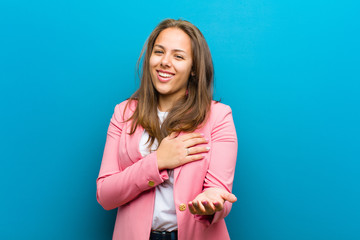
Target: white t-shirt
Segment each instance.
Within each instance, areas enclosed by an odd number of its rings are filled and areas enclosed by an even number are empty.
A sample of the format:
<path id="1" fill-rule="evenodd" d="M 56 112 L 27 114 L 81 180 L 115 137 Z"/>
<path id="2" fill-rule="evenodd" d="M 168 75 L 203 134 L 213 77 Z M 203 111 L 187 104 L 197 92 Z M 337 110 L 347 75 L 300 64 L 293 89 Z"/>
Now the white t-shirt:
<path id="1" fill-rule="evenodd" d="M 170 231 L 177 230 L 177 225 L 176 210 L 173 195 L 173 189 L 174 177 L 173 170 L 168 170 L 169 179 L 164 181 L 162 184 L 156 186 L 155 193 L 155 198 L 154 211 L 152 225 L 152 230 L 161 231 Z M 149 136 L 145 129 L 140 139 L 139 148 L 141 155 L 144 157 L 150 153 L 147 141 Z M 158 116 L 161 124 L 167 116 L 167 112 L 162 112 L 158 110 Z M 158 147 L 158 143 L 156 139 L 151 147 L 151 151 L 155 151 Z"/>

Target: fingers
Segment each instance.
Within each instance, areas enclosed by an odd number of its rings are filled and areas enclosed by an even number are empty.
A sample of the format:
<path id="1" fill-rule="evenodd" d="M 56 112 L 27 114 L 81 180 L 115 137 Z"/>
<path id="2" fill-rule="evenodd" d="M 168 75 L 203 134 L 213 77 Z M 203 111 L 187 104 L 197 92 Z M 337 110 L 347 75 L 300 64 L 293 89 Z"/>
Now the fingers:
<path id="1" fill-rule="evenodd" d="M 210 215 L 214 213 L 215 211 L 215 207 L 211 201 L 205 201 L 207 200 L 203 201 L 200 203 L 204 206 L 206 215 Z"/>
<path id="2" fill-rule="evenodd" d="M 220 211 L 223 210 L 224 207 L 223 202 L 224 201 L 217 202 L 219 201 L 217 201 L 213 203 L 216 210 L 216 211 Z"/>
<path id="3" fill-rule="evenodd" d="M 218 211 L 223 211 L 225 200 L 234 203 L 237 199 L 234 194 L 230 193 L 223 189 L 217 188 L 209 188 L 203 192 L 198 195 L 197 196 L 194 200 L 189 202 L 188 204 L 189 210 L 192 214 L 205 215 L 211 215 Z"/>
<path id="4" fill-rule="evenodd" d="M 226 192 L 226 193 L 221 194 L 222 198 L 226 201 L 228 201 L 232 203 L 236 202 L 237 200 L 236 196 L 234 194 Z"/>
<path id="5" fill-rule="evenodd" d="M 177 138 L 177 140 L 179 140 L 183 142 L 185 148 L 189 148 L 196 145 L 201 144 L 208 143 L 208 140 L 204 138 L 204 134 L 200 133 L 191 133 L 185 134 L 179 137 L 178 137 L 180 133 L 178 132 L 172 132 L 167 138 L 170 140 Z M 209 150 L 207 149 L 202 148 L 201 151 L 194 149 L 194 152 L 190 154 L 192 154 L 200 152 L 206 152 Z"/>
<path id="6" fill-rule="evenodd" d="M 192 201 L 191 200 L 188 204 L 189 211 L 193 214 L 197 214 L 197 211 L 195 207 L 194 206 Z"/>
<path id="7" fill-rule="evenodd" d="M 210 148 L 205 146 L 193 146 L 195 145 L 209 142 L 204 138 L 202 133 L 190 133 L 178 136 L 181 134 L 177 132 L 173 132 L 161 141 L 159 146 L 157 150 L 157 161 L 159 170 L 166 169 L 173 169 L 179 166 L 195 161 L 203 159 L 205 154 L 209 152 Z"/>
<path id="8" fill-rule="evenodd" d="M 220 211 L 223 210 L 224 206 L 223 203 L 222 203 L 218 201 L 213 202 L 208 200 L 199 201 L 195 200 L 191 201 L 188 204 L 189 209 L 192 214 L 205 215 L 211 215 L 215 213 L 216 211 Z"/>
<path id="9" fill-rule="evenodd" d="M 185 161 L 184 164 L 187 163 L 203 159 L 204 157 L 205 156 L 201 154 L 198 154 L 194 155 L 189 155 L 185 157 Z"/>
<path id="10" fill-rule="evenodd" d="M 210 202 L 212 201 L 205 200 L 201 201 L 195 200 L 188 203 L 188 205 L 189 209 L 192 214 L 205 215 L 211 215 L 215 213 L 215 206 Z"/>
<path id="11" fill-rule="evenodd" d="M 178 132 L 172 132 L 168 137 L 169 139 L 173 139 L 177 137 L 180 133 Z"/>
<path id="12" fill-rule="evenodd" d="M 218 200 L 228 201 L 232 203 L 236 202 L 237 200 L 236 196 L 233 194 L 225 190 L 225 189 L 213 187 L 214 188 L 209 188 L 204 191 L 208 196 L 217 196 Z M 216 198 L 214 197 L 213 197 L 214 199 Z"/>
<path id="13" fill-rule="evenodd" d="M 209 150 L 205 147 L 206 148 L 197 149 L 193 150 L 190 151 L 190 147 L 187 155 L 181 160 L 180 165 L 183 165 L 192 162 L 196 161 L 201 160 L 206 156 L 200 153 L 208 152 Z"/>
<path id="14" fill-rule="evenodd" d="M 185 140 L 183 140 L 184 143 L 186 148 L 194 146 L 199 144 L 208 143 L 208 140 L 204 139 L 206 138 L 200 137 L 196 137 L 198 138 L 193 138 Z"/>
<path id="15" fill-rule="evenodd" d="M 192 148 L 188 148 L 188 155 L 191 155 L 201 153 L 205 153 L 209 151 L 210 149 L 210 147 L 190 147 Z"/>

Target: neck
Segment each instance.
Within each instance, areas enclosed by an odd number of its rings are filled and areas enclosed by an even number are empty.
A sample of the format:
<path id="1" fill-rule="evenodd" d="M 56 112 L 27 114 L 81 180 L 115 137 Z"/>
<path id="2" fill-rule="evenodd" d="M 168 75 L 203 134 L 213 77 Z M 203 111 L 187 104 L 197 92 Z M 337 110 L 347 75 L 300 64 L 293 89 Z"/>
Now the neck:
<path id="1" fill-rule="evenodd" d="M 170 100 L 172 99 L 168 99 L 165 97 L 161 97 L 160 95 L 159 100 L 159 105 L 158 107 L 160 111 L 164 112 L 168 112 L 171 108 L 173 105 L 173 104 L 175 101 Z"/>
<path id="2" fill-rule="evenodd" d="M 169 112 L 172 107 L 176 101 L 182 97 L 184 95 L 180 95 L 179 93 L 179 96 L 169 95 L 159 95 L 159 105 L 158 107 L 160 111 L 165 112 Z"/>

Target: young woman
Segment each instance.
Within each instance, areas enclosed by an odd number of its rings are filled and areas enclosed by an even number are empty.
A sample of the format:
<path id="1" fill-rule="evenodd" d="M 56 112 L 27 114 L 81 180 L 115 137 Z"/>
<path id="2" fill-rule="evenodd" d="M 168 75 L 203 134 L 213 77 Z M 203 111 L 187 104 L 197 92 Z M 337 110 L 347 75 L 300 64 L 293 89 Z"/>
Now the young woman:
<path id="1" fill-rule="evenodd" d="M 231 193 L 237 152 L 237 139 L 230 107 L 212 100 L 213 86 L 213 66 L 210 51 L 202 33 L 188 21 L 167 19 L 161 22 L 150 35 L 139 59 L 143 59 L 140 86 L 131 98 L 117 105 L 109 125 L 103 158 L 97 182 L 97 200 L 106 210 L 118 208 L 113 239 L 145 240 L 149 239 L 210 240 L 229 239 L 224 219 L 228 214 L 236 197 Z"/>

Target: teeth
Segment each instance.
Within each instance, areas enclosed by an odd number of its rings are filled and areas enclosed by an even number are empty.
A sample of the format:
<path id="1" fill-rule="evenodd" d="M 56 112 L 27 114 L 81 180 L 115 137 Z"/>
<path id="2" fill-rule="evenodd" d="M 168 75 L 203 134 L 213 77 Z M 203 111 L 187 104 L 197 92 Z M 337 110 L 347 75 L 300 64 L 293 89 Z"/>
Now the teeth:
<path id="1" fill-rule="evenodd" d="M 158 72 L 161 77 L 163 77 L 168 78 L 174 76 L 171 74 L 164 73 L 162 72 Z"/>

